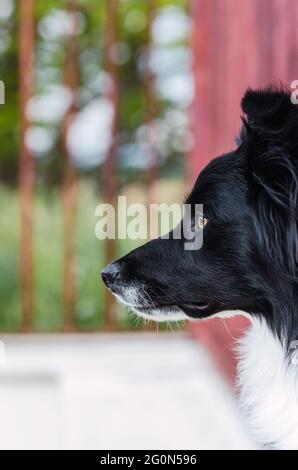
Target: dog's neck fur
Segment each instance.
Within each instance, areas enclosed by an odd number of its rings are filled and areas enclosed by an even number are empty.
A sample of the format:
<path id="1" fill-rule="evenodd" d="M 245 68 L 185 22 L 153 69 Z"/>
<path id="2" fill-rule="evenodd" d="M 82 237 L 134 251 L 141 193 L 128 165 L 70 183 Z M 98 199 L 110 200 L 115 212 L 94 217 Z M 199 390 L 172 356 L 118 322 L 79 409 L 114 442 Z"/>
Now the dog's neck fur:
<path id="1" fill-rule="evenodd" d="M 262 447 L 276 449 L 298 449 L 298 343 L 291 344 L 290 347 L 283 344 L 283 340 L 278 337 L 268 325 L 265 320 L 254 318 L 251 326 L 246 334 L 241 340 L 239 346 L 239 353 L 240 357 L 238 369 L 238 378 L 240 393 L 240 402 L 242 410 L 248 422 L 254 441 Z"/>

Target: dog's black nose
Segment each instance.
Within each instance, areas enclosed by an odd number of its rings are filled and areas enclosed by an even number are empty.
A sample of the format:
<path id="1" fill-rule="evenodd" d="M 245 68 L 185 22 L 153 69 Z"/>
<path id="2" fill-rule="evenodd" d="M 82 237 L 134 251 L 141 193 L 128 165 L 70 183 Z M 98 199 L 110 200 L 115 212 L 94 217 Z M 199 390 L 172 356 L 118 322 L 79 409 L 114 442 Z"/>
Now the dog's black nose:
<path id="1" fill-rule="evenodd" d="M 120 274 L 119 265 L 116 263 L 111 263 L 104 268 L 101 273 L 102 279 L 106 286 L 110 287 L 114 284 L 116 280 L 120 278 Z"/>

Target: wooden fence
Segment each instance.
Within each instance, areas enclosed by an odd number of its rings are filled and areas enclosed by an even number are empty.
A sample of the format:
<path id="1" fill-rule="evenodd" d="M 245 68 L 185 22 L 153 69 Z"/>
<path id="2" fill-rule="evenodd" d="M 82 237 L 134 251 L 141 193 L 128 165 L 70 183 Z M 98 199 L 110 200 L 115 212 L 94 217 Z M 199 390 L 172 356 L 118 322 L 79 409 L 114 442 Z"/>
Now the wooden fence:
<path id="1" fill-rule="evenodd" d="M 35 14 L 35 0 L 19 0 L 19 29 L 20 137 L 19 187 L 21 216 L 20 259 L 20 275 L 22 332 L 34 331 L 35 304 L 34 259 L 34 212 L 33 208 L 35 173 L 34 159 L 26 142 L 26 134 L 31 125 L 27 111 L 28 104 L 34 93 Z M 75 231 L 78 195 L 76 170 L 67 146 L 68 133 L 77 111 L 77 92 L 80 80 L 77 45 L 75 32 L 80 3 L 75 0 L 67 0 L 65 6 L 72 23 L 65 40 L 64 84 L 71 93 L 71 102 L 63 120 L 62 133 L 62 152 L 64 156 L 64 172 L 62 190 L 64 233 L 63 277 L 63 306 L 64 312 L 63 331 L 73 331 L 76 327 L 76 290 L 75 267 L 76 263 L 75 244 Z M 103 201 L 114 205 L 118 192 L 116 154 L 119 111 L 119 75 L 118 66 L 112 58 L 112 49 L 118 40 L 118 22 L 119 0 L 105 0 L 105 26 L 103 46 L 104 68 L 109 77 L 110 84 L 107 88 L 106 97 L 113 106 L 112 139 L 99 177 Z M 151 23 L 154 17 L 155 5 L 154 0 L 148 0 L 145 53 L 144 98 L 146 109 L 146 124 L 150 126 L 151 121 L 157 117 L 157 99 L 155 95 L 154 76 L 149 66 L 149 59 L 151 48 Z M 105 288 L 104 299 L 104 330 L 117 330 L 115 302 L 109 291 Z M 147 194 L 150 194 L 156 175 L 158 157 L 153 142 L 150 149 L 155 153 L 154 163 L 146 172 L 145 178 L 147 187 Z M 106 264 L 116 257 L 116 249 L 115 240 L 106 239 L 104 251 L 104 260 Z"/>

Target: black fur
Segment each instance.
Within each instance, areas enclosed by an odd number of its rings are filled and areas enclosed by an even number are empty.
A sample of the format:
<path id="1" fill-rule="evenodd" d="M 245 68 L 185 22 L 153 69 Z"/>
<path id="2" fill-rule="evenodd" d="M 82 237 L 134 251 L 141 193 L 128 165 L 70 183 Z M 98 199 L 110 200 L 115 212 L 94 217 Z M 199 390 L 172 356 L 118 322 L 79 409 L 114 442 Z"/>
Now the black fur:
<path id="1" fill-rule="evenodd" d="M 152 312 L 152 301 L 156 308 L 167 311 L 176 306 L 183 310 L 188 316 L 198 318 L 210 316 L 223 310 L 239 309 L 265 318 L 270 327 L 288 347 L 291 341 L 298 338 L 298 292 L 297 285 L 298 263 L 298 108 L 290 102 L 290 94 L 285 90 L 268 89 L 255 91 L 248 90 L 242 100 L 243 122 L 238 149 L 215 159 L 201 172 L 186 202 L 192 205 L 202 203 L 208 223 L 204 229 L 204 243 L 200 250 L 184 251 L 184 240 L 164 239 L 153 240 L 119 260 L 117 265 L 121 273 L 117 284 L 111 288 L 117 293 L 134 283 L 141 285 L 145 293 L 142 305 L 138 307 L 139 311 Z"/>

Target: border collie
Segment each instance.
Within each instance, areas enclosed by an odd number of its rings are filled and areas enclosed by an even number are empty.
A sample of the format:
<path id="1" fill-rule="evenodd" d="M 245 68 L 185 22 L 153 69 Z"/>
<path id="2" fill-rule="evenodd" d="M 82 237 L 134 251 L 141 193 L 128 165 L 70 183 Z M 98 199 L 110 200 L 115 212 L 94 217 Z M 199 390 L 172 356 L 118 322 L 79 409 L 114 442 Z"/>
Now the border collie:
<path id="1" fill-rule="evenodd" d="M 282 449 L 298 449 L 298 362 L 297 358 L 298 336 L 298 107 L 291 103 L 290 94 L 286 90 L 270 88 L 262 90 L 248 90 L 242 100 L 243 122 L 238 143 L 238 148 L 211 161 L 200 174 L 186 202 L 191 205 L 202 204 L 205 212 L 192 220 L 194 230 L 203 231 L 204 242 L 199 250 L 184 250 L 184 241 L 172 237 L 155 239 L 108 266 L 102 272 L 103 281 L 116 296 L 138 315 L 154 320 L 204 319 L 208 317 L 244 314 L 251 318 L 251 326 L 239 345 L 240 356 L 239 365 L 240 404 L 247 419 L 254 440 L 261 448 Z"/>

